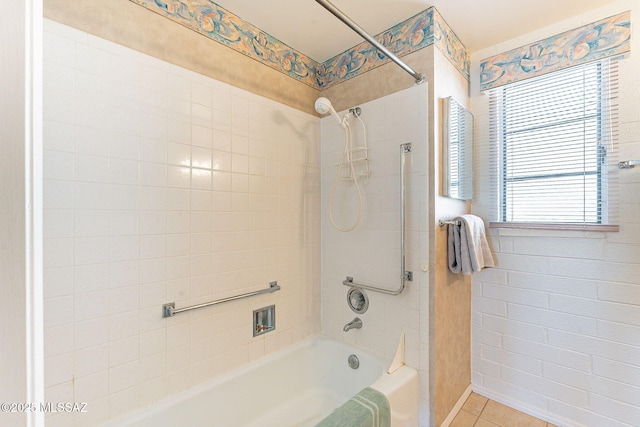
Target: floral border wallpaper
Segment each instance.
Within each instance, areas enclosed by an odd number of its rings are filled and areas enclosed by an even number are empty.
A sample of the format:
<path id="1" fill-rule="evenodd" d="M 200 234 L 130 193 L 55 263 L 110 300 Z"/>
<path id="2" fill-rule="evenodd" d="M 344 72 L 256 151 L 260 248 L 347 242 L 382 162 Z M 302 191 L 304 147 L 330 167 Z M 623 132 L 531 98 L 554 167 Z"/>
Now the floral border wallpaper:
<path id="1" fill-rule="evenodd" d="M 470 55 L 469 53 L 457 36 L 444 20 L 437 10 L 433 7 L 435 16 L 434 20 L 436 24 L 435 41 L 436 46 L 449 60 L 464 77 L 468 80 L 470 79 Z"/>
<path id="2" fill-rule="evenodd" d="M 481 90 L 486 90 L 517 81 L 606 57 L 625 53 L 630 51 L 631 26 L 630 21 L 630 11 L 622 13 L 542 40 L 486 59 L 481 62 L 480 79 Z"/>
<path id="3" fill-rule="evenodd" d="M 209 0 L 131 0 L 131 1 L 189 28 L 312 87 L 320 90 L 349 79 L 390 61 L 366 41 L 322 63 L 319 63 Z M 470 64 L 469 54 L 458 38 L 435 9 L 431 7 L 374 37 L 396 55 L 400 57 L 435 43 L 436 47 L 445 55 L 468 80 Z"/>
<path id="4" fill-rule="evenodd" d="M 333 84 L 349 79 L 379 66 L 389 61 L 384 55 L 378 52 L 376 48 L 364 40 L 356 46 L 326 61 L 321 65 L 320 74 L 320 89 L 328 88 Z M 434 43 L 434 8 L 430 8 L 398 24 L 374 38 L 397 56 L 400 57 L 430 45 Z"/>
<path id="5" fill-rule="evenodd" d="M 243 20 L 227 10 L 208 0 L 130 0 L 140 5 L 208 37 L 247 56 L 288 75 L 312 87 L 318 87 L 317 77 L 319 66 L 317 62 L 283 43 L 251 24 Z"/>

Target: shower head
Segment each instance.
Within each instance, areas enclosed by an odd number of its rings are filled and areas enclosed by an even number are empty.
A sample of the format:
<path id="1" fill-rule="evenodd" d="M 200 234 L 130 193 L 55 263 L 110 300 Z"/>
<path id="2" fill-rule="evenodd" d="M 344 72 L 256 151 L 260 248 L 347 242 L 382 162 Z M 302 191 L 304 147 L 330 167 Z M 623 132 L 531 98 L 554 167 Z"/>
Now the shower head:
<path id="1" fill-rule="evenodd" d="M 343 119 L 341 119 L 333 107 L 329 99 L 323 97 L 319 97 L 315 103 L 315 110 L 320 114 L 324 114 L 331 113 L 336 119 L 340 125 L 344 128 L 346 125 Z"/>
<path id="2" fill-rule="evenodd" d="M 316 100 L 315 105 L 315 109 L 318 113 L 322 114 L 326 114 L 330 112 L 333 108 L 331 103 L 330 100 L 324 97 L 320 97 Z"/>

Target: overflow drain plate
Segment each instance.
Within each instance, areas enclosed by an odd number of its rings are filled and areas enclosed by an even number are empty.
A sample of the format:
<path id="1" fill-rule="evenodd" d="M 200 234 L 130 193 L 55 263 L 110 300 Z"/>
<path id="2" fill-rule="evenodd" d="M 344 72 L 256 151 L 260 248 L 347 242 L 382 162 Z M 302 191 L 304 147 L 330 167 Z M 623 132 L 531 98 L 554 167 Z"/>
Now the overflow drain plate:
<path id="1" fill-rule="evenodd" d="M 357 287 L 351 287 L 347 294 L 347 300 L 348 304 L 352 311 L 358 314 L 362 314 L 366 312 L 368 308 L 369 304 L 368 296 L 366 294 L 363 290 Z"/>

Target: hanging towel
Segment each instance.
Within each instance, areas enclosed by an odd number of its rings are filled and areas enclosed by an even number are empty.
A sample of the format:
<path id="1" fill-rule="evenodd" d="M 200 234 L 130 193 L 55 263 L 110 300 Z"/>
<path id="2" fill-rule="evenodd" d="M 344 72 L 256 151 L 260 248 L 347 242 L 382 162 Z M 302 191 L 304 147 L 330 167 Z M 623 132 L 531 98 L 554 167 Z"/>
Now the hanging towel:
<path id="1" fill-rule="evenodd" d="M 455 218 L 457 224 L 448 226 L 448 253 L 449 269 L 456 274 L 461 272 L 466 275 L 481 271 L 482 267 L 495 267 L 494 261 L 486 238 L 484 223 L 481 218 L 474 215 L 463 215 Z"/>
<path id="2" fill-rule="evenodd" d="M 389 401 L 385 395 L 379 391 L 368 386 L 344 404 L 338 408 L 316 425 L 316 427 L 390 427 L 391 422 Z"/>

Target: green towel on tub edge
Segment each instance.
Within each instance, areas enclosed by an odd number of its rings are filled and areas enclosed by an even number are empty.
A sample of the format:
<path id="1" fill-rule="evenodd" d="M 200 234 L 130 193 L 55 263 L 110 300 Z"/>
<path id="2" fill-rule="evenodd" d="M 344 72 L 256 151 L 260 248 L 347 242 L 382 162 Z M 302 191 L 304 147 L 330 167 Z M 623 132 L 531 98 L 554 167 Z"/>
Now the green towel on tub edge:
<path id="1" fill-rule="evenodd" d="M 367 387 L 360 392 L 321 421 L 315 427 L 390 427 L 390 407 L 389 402 L 386 396 L 373 388 Z"/>

